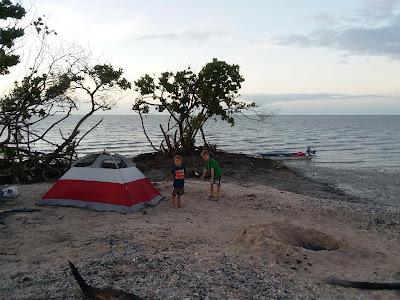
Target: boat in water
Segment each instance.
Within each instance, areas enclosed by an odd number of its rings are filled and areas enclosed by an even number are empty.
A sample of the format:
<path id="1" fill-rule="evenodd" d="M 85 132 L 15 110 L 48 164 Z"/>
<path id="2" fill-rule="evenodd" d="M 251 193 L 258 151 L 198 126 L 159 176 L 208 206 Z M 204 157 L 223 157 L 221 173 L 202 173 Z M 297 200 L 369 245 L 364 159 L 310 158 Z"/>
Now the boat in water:
<path id="1" fill-rule="evenodd" d="M 275 152 L 259 153 L 256 155 L 266 158 L 274 160 L 303 160 L 312 159 L 316 154 L 316 150 L 311 150 L 311 148 L 307 146 L 307 150 L 304 152 L 301 151 L 297 152 Z"/>

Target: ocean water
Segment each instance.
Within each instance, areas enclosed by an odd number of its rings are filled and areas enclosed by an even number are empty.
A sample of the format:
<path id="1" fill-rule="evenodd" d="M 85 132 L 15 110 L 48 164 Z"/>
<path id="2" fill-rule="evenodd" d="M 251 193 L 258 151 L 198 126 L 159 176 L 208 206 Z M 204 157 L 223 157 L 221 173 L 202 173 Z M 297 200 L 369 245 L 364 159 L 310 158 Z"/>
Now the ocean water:
<path id="1" fill-rule="evenodd" d="M 222 150 L 253 154 L 261 152 L 275 151 L 296 151 L 305 150 L 307 145 L 317 150 L 317 156 L 312 162 L 317 165 L 346 168 L 355 168 L 400 169 L 400 116 L 282 116 L 278 115 L 262 122 L 241 118 L 236 120 L 236 125 L 232 127 L 220 121 L 210 121 L 204 128 L 210 142 L 217 144 Z M 95 116 L 87 122 L 83 129 L 88 128 L 104 117 L 103 122 L 83 141 L 79 149 L 79 154 L 84 154 L 105 149 L 109 151 L 129 155 L 134 155 L 148 151 L 152 151 L 141 129 L 140 119 L 135 115 L 124 116 Z M 145 118 L 147 133 L 154 138 L 154 143 L 158 145 L 162 137 L 159 128 L 159 124 L 165 124 L 168 120 L 166 116 L 153 116 Z M 65 132 L 71 131 L 79 116 L 72 116 L 71 120 L 61 124 L 60 128 Z M 51 141 L 60 141 L 59 128 L 55 128 L 48 137 Z M 50 149 L 45 143 L 35 145 L 42 150 Z M 43 130 L 47 124 L 43 124 L 35 131 Z M 202 143 L 199 135 L 198 144 Z"/>
<path id="2" fill-rule="evenodd" d="M 236 125 L 232 127 L 220 121 L 211 121 L 206 125 L 205 130 L 209 142 L 217 144 L 221 150 L 251 154 L 273 151 L 304 151 L 308 145 L 317 150 L 317 157 L 311 161 L 287 162 L 294 168 L 305 175 L 323 181 L 328 182 L 352 194 L 369 200 L 392 205 L 400 205 L 400 116 L 282 116 L 278 115 L 262 122 L 251 120 L 244 117 L 236 120 Z M 89 120 L 82 129 L 89 128 L 103 117 L 103 122 L 93 131 L 88 135 L 79 148 L 79 155 L 104 150 L 131 156 L 152 150 L 143 134 L 139 117 L 132 115 L 124 116 L 95 116 Z M 145 118 L 147 132 L 153 139 L 154 144 L 158 146 L 162 136 L 159 129 L 159 124 L 166 124 L 168 120 L 167 116 L 157 116 L 153 115 Z M 48 139 L 54 142 L 60 141 L 60 129 L 64 132 L 71 131 L 80 116 L 72 116 L 72 118 L 50 132 Z M 49 150 L 48 145 L 39 142 L 36 147 L 42 150 Z M 49 124 L 42 124 L 35 129 L 38 133 Z M 203 144 L 200 135 L 197 142 Z"/>

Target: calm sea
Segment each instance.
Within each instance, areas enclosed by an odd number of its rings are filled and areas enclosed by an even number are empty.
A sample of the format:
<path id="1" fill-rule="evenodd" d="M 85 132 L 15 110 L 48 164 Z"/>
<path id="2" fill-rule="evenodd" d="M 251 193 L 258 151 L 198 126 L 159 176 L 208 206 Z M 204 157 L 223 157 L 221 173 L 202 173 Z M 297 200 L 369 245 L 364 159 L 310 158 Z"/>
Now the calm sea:
<path id="1" fill-rule="evenodd" d="M 249 120 L 245 118 L 237 119 L 234 128 L 221 122 L 210 121 L 206 126 L 205 130 L 210 142 L 215 143 L 222 149 L 227 151 L 242 152 L 251 154 L 270 151 L 296 151 L 305 150 L 306 145 L 316 149 L 318 155 L 313 164 L 335 167 L 400 169 L 400 116 L 275 116 L 263 122 Z M 87 136 L 79 149 L 80 154 L 84 154 L 105 149 L 109 151 L 129 155 L 133 155 L 152 150 L 142 132 L 139 117 L 131 116 L 103 116 L 104 119 L 100 126 Z M 166 123 L 168 119 L 164 116 L 150 116 L 145 119 L 148 134 L 153 137 L 156 144 L 160 141 L 159 123 Z M 61 127 L 63 131 L 68 132 L 80 116 L 73 116 L 69 122 L 64 122 Z M 59 129 L 51 131 L 50 140 L 55 141 L 59 140 Z M 94 116 L 87 124 L 86 128 L 95 123 L 102 117 Z M 44 143 L 36 146 L 41 149 L 48 149 Z M 199 136 L 198 143 L 202 142 Z"/>

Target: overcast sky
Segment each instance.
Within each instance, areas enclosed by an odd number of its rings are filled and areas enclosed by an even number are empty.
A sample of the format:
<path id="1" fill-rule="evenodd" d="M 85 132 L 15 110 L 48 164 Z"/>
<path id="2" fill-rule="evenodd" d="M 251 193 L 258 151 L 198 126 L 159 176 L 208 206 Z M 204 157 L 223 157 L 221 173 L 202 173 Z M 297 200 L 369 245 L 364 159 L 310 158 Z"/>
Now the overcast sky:
<path id="1" fill-rule="evenodd" d="M 144 73 L 157 74 L 166 70 L 176 70 L 189 66 L 197 70 L 214 57 L 239 64 L 246 80 L 241 93 L 259 104 L 280 109 L 280 114 L 400 114 L 400 0 L 337 0 L 333 1 L 301 0 L 254 0 L 250 1 L 220 0 L 163 0 L 134 1 L 122 0 L 107 1 L 49 0 L 35 0 L 35 10 L 40 14 L 46 14 L 50 26 L 56 30 L 60 39 L 91 48 L 95 56 L 124 68 L 128 79 L 134 80 Z M 129 113 L 130 99 L 124 99 L 113 113 L 120 114 Z"/>

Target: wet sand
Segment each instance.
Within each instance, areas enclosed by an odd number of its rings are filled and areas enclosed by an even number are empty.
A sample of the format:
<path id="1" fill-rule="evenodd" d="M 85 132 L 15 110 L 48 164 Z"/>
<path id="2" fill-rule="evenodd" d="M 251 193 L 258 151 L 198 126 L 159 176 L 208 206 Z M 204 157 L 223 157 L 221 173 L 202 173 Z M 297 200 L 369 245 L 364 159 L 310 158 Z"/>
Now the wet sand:
<path id="1" fill-rule="evenodd" d="M 116 213 L 103 213 L 73 208 L 40 207 L 41 211 L 29 213 L 0 213 L 0 299 L 75 299 L 80 297 L 80 291 L 67 266 L 67 260 L 74 262 L 88 282 L 98 287 L 110 286 L 135 293 L 145 298 L 196 299 L 285 299 L 397 299 L 400 293 L 392 291 L 362 291 L 331 286 L 324 283 L 325 278 L 335 277 L 348 279 L 391 282 L 400 280 L 400 209 L 396 207 L 382 206 L 349 196 L 326 185 L 303 178 L 280 164 L 264 161 L 252 166 L 253 158 L 241 157 L 234 158 L 226 153 L 227 158 L 219 157 L 224 167 L 223 194 L 219 202 L 207 200 L 207 183 L 192 178 L 187 180 L 183 209 L 173 209 L 167 200 L 155 207 L 146 209 L 135 215 L 123 215 Z M 27 207 L 36 209 L 35 201 L 49 188 L 48 184 L 19 185 L 21 196 L 17 199 L 1 203 L 1 209 Z M 142 160 L 142 170 L 156 182 L 163 196 L 169 197 L 168 162 Z M 201 162 L 196 161 L 187 167 L 195 169 L 201 166 Z M 161 163 L 161 168 L 152 168 L 153 163 Z"/>
<path id="2" fill-rule="evenodd" d="M 298 172 L 308 178 L 325 182 L 346 192 L 359 198 L 374 202 L 383 205 L 397 206 L 400 207 L 400 169 L 370 169 L 366 168 L 362 169 L 342 168 L 335 168 L 315 165 L 311 162 L 310 164 L 306 164 L 296 163 L 290 164 L 290 168 L 295 168 Z"/>

